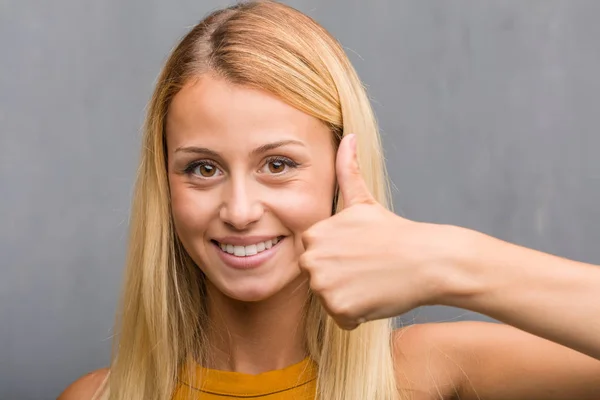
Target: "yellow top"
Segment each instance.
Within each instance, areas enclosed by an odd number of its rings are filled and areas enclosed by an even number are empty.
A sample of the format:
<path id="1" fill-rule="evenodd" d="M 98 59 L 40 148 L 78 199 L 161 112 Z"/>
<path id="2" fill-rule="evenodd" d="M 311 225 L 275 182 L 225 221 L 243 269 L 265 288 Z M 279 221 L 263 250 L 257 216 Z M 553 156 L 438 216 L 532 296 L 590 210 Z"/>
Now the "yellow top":
<path id="1" fill-rule="evenodd" d="M 195 387 L 184 379 L 180 381 L 172 400 L 208 400 L 247 399 L 286 400 L 315 400 L 317 368 L 315 363 L 307 358 L 301 362 L 280 370 L 270 371 L 256 375 L 225 371 L 213 370 L 198 366 L 195 372 L 198 382 L 202 382 L 200 387 Z"/>

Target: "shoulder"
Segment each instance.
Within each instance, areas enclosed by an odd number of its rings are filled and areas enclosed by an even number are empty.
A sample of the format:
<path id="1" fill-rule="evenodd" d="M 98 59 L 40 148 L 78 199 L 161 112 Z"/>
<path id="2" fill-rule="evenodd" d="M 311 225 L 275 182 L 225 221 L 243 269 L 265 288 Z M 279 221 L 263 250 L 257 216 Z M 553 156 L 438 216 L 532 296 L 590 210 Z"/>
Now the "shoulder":
<path id="1" fill-rule="evenodd" d="M 394 333 L 394 358 L 399 386 L 413 395 L 414 400 L 450 399 L 513 398 L 597 398 L 600 388 L 598 377 L 600 366 L 598 360 L 561 345 L 526 332 L 506 324 L 483 322 L 457 322 L 447 323 L 416 325 L 401 329 Z"/>
<path id="2" fill-rule="evenodd" d="M 400 388 L 413 393 L 415 399 L 453 398 L 467 380 L 468 372 L 473 365 L 477 365 L 480 361 L 474 343 L 483 341 L 487 337 L 491 339 L 490 334 L 497 331 L 499 324 L 469 321 L 465 322 L 417 324 L 398 329 L 393 333 L 394 361 L 397 373 L 397 378 Z"/>
<path id="3" fill-rule="evenodd" d="M 396 356 L 422 356 L 424 351 L 429 353 L 433 351 L 442 352 L 450 356 L 462 355 L 465 350 L 469 352 L 481 346 L 487 346 L 499 340 L 523 339 L 522 332 L 506 324 L 477 321 L 462 321 L 464 322 L 418 324 L 394 330 L 393 342 Z"/>
<path id="4" fill-rule="evenodd" d="M 109 372 L 109 368 L 104 368 L 89 373 L 81 377 L 67 387 L 63 393 L 59 396 L 57 400 L 91 400 L 96 392 L 102 385 L 108 376 Z"/>

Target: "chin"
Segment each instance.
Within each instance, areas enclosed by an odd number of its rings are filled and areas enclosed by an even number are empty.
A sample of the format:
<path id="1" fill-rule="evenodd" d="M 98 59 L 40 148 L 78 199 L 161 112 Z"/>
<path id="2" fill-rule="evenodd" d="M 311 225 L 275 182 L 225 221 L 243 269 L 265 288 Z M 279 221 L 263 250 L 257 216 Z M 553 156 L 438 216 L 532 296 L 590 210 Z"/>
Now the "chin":
<path id="1" fill-rule="evenodd" d="M 297 289 L 299 284 L 298 279 L 301 276 L 299 268 L 296 272 L 289 271 L 289 275 L 285 276 L 275 276 L 267 274 L 266 275 L 249 277 L 240 277 L 232 279 L 228 279 L 222 276 L 214 277 L 218 279 L 212 279 L 209 275 L 207 278 L 213 288 L 228 298 L 242 302 L 259 302 L 267 300 L 279 294 L 283 294 L 285 296 L 284 292 L 291 294 Z"/>
<path id="2" fill-rule="evenodd" d="M 264 301 L 274 296 L 278 291 L 269 290 L 265 290 L 260 288 L 252 288 L 239 291 L 233 291 L 225 292 L 224 294 L 234 300 L 242 302 L 256 303 L 259 302 Z"/>
<path id="3" fill-rule="evenodd" d="M 265 282 L 262 280 L 258 282 L 238 282 L 236 285 L 226 284 L 222 286 L 220 285 L 216 287 L 226 296 L 232 299 L 244 302 L 259 302 L 264 301 L 280 293 L 288 284 Z"/>

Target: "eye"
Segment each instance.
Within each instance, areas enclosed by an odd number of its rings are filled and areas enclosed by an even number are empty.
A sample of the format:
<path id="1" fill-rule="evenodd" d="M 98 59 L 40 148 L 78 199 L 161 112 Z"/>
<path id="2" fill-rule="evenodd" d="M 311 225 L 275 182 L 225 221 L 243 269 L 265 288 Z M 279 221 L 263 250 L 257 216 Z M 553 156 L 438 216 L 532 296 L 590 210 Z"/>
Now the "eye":
<path id="1" fill-rule="evenodd" d="M 197 161 L 190 164 L 185 168 L 185 173 L 189 175 L 194 175 L 201 178 L 212 178 L 221 175 L 222 171 L 212 162 L 208 160 L 200 160 L 202 161 Z"/>
<path id="2" fill-rule="evenodd" d="M 298 164 L 292 160 L 286 157 L 282 157 L 278 156 L 279 157 L 272 157 L 267 159 L 264 166 L 261 170 L 261 172 L 270 174 L 275 175 L 279 175 L 286 172 L 291 168 L 297 168 Z"/>
<path id="3" fill-rule="evenodd" d="M 283 161 L 279 160 L 272 160 L 274 161 L 269 161 L 267 165 L 270 172 L 275 174 L 283 172 L 285 169 L 286 165 Z"/>
<path id="4" fill-rule="evenodd" d="M 201 165 L 197 167 L 198 173 L 204 177 L 210 177 L 214 176 L 217 172 L 217 168 L 212 165 L 208 164 L 204 164 L 206 165 Z"/>

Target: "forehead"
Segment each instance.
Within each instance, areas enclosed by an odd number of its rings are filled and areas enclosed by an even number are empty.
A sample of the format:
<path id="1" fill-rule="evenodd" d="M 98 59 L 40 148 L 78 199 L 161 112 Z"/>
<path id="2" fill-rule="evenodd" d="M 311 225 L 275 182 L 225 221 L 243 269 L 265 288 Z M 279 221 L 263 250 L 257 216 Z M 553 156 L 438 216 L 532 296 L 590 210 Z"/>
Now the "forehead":
<path id="1" fill-rule="evenodd" d="M 327 141 L 331 142 L 331 134 L 328 127 L 321 121 L 291 106 L 274 96 L 264 91 L 232 84 L 222 79 L 209 75 L 205 75 L 187 83 L 174 97 L 168 111 L 166 127 L 167 143 L 170 148 L 201 141 L 205 144 L 218 143 L 232 145 L 248 143 L 261 145 L 266 141 L 293 139 L 305 141 L 309 144 Z"/>

